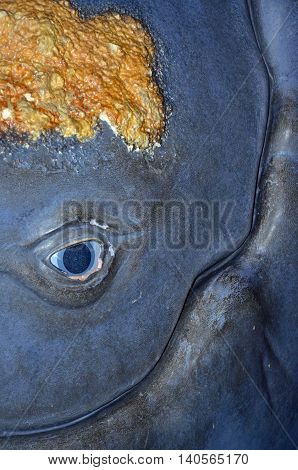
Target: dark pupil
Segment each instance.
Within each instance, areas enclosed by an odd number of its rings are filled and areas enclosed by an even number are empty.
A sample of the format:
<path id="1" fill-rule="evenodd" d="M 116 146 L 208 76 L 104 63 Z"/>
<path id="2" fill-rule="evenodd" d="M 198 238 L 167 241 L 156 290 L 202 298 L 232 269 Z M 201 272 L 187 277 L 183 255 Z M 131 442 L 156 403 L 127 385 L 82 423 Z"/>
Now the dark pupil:
<path id="1" fill-rule="evenodd" d="M 82 243 L 66 249 L 65 250 L 63 257 L 64 266 L 70 273 L 75 274 L 80 274 L 86 271 L 90 265 L 91 259 L 91 252 L 89 248 L 86 244 Z"/>

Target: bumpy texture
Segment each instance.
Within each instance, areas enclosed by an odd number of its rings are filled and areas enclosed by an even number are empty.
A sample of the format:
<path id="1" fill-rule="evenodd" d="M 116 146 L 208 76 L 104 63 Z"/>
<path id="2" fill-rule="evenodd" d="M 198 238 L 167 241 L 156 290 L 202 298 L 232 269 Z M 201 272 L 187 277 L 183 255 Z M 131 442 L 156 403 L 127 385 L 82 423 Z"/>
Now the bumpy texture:
<path id="1" fill-rule="evenodd" d="M 76 136 L 81 140 L 92 137 L 99 119 L 107 121 L 116 133 L 122 136 L 127 144 L 143 149 L 150 147 L 159 142 L 164 129 L 164 110 L 162 96 L 152 74 L 152 65 L 155 49 L 152 39 L 140 22 L 129 16 L 112 13 L 106 13 L 89 20 L 83 20 L 67 1 L 41 0 L 18 0 L 4 1 L 0 0 L 0 132 L 6 132 L 11 129 L 19 133 L 28 133 L 36 140 L 44 131 L 57 130 L 65 137 Z"/>

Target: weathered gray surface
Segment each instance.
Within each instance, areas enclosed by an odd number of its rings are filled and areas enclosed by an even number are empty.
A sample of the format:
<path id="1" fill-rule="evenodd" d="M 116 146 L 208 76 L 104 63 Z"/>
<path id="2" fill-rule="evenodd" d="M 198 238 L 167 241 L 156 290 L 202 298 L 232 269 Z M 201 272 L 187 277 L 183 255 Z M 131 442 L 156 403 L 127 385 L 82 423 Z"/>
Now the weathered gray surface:
<path id="1" fill-rule="evenodd" d="M 3 372 L 0 388 L 0 430 L 5 433 L 20 433 L 69 423 L 101 407 L 133 387 L 128 394 L 80 424 L 43 434 L 2 439 L 3 448 L 291 448 L 297 444 L 297 366 L 295 240 L 295 188 L 297 143 L 295 133 L 297 86 L 294 61 L 295 1 L 252 1 L 253 28 L 246 1 L 171 1 L 167 2 L 123 2 L 76 2 L 83 7 L 95 5 L 98 12 L 107 6 L 121 6 L 144 21 L 158 40 L 163 87 L 173 110 L 163 144 L 153 157 L 127 153 L 123 144 L 106 129 L 86 148 L 78 144 L 56 142 L 62 153 L 52 169 L 48 162 L 57 155 L 53 145 L 37 143 L 35 151 L 12 148 L 12 155 L 1 165 L 0 232 L 1 291 L 0 366 Z M 22 245 L 30 237 L 48 232 L 64 201 L 118 199 L 134 198 L 139 201 L 172 199 L 235 202 L 228 226 L 235 242 L 231 248 L 223 241 L 209 250 L 187 247 L 172 251 L 158 239 L 155 251 L 143 246 L 141 250 L 123 255 L 103 289 L 79 293 L 75 305 L 67 288 L 61 288 Z M 258 48 L 254 28 L 272 78 L 270 99 L 268 74 Z M 145 217 L 141 228 L 145 234 L 151 221 Z M 261 159 L 270 108 L 266 146 Z M 41 154 L 44 160 L 41 168 L 36 165 Z M 62 168 L 63 154 L 69 165 Z"/>

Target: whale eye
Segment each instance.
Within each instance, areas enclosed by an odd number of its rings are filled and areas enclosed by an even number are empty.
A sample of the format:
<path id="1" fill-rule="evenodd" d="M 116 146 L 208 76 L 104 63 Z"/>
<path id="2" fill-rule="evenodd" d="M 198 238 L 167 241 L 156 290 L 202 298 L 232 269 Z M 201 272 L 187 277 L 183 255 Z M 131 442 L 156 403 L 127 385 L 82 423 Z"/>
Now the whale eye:
<path id="1" fill-rule="evenodd" d="M 103 263 L 103 256 L 104 252 L 103 245 L 96 241 L 87 241 L 79 243 L 67 247 L 55 253 L 49 258 L 52 265 L 65 275 L 66 275 L 71 279 L 83 281 L 87 279 L 93 274 L 101 270 Z"/>

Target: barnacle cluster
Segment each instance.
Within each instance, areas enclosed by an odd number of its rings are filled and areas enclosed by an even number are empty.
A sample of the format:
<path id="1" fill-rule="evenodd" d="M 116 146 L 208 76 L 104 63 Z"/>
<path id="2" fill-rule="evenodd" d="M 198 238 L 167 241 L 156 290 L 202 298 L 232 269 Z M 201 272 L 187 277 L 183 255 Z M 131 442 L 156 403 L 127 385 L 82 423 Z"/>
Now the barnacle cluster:
<path id="1" fill-rule="evenodd" d="M 162 95 L 152 73 L 152 68 L 155 52 L 154 44 L 150 35 L 139 21 L 130 16 L 116 13 L 105 13 L 85 21 L 68 1 L 60 0 L 0 0 L 0 133 L 13 130 L 20 134 L 27 133 L 35 140 L 43 133 L 53 130 L 60 132 L 64 137 L 76 136 L 81 140 L 93 137 L 99 120 L 107 121 L 115 133 L 123 137 L 127 144 L 142 149 L 148 148 L 159 142 L 165 126 L 164 106 Z"/>

